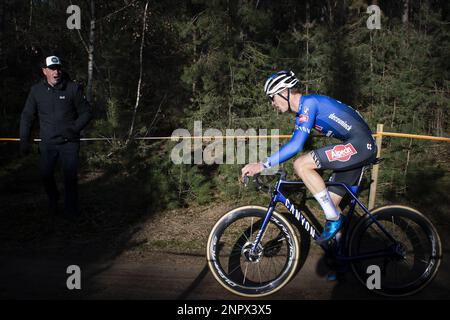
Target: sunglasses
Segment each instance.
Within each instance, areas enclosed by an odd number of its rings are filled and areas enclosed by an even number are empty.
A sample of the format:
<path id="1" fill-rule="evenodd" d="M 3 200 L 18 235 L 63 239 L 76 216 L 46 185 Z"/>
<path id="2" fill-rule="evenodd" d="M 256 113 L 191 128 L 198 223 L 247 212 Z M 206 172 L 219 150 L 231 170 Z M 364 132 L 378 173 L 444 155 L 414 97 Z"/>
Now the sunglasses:
<path id="1" fill-rule="evenodd" d="M 269 95 L 267 96 L 270 101 L 273 102 L 274 100 L 274 98 L 275 94 L 272 94 L 273 95 Z M 288 101 L 288 98 L 287 98 L 279 93 L 276 94 L 277 95 L 284 99 L 284 100 Z"/>

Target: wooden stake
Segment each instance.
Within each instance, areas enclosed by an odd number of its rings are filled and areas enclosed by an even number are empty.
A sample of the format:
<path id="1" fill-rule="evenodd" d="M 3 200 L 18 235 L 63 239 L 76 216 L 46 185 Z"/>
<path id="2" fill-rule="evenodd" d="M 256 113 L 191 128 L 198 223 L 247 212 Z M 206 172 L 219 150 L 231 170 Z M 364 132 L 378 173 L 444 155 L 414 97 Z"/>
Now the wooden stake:
<path id="1" fill-rule="evenodd" d="M 372 173 L 372 181 L 370 186 L 369 199 L 369 204 L 368 209 L 371 210 L 373 209 L 375 205 L 377 186 L 378 177 L 379 169 L 379 165 L 377 164 L 373 166 Z M 382 135 L 380 134 L 381 135 L 377 135 L 376 139 L 377 149 L 377 157 L 379 158 L 381 154 L 382 142 Z M 377 124 L 377 133 L 382 133 L 383 131 L 383 124 Z"/>

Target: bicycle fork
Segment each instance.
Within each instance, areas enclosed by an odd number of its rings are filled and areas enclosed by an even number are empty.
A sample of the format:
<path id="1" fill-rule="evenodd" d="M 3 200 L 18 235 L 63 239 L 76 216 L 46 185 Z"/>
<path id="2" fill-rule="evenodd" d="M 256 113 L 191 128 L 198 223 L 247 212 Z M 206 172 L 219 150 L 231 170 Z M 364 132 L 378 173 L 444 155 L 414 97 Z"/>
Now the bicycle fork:
<path id="1" fill-rule="evenodd" d="M 258 245 L 259 245 L 262 238 L 269 222 L 276 205 L 276 200 L 272 199 L 265 217 L 260 229 L 257 234 L 255 240 L 252 245 L 251 249 L 251 253 L 254 254 L 257 252 Z"/>

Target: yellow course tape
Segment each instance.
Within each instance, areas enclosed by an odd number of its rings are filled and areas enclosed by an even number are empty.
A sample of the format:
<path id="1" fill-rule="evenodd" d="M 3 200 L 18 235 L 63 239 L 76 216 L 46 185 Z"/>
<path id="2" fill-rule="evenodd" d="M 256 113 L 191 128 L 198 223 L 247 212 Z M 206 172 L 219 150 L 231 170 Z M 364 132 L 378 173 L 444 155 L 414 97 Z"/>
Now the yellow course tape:
<path id="1" fill-rule="evenodd" d="M 219 139 L 263 139 L 280 138 L 282 139 L 291 137 L 291 135 L 263 135 L 259 136 L 254 136 L 173 136 L 145 137 L 138 137 L 133 139 L 138 140 L 168 140 L 193 139 L 202 139 L 206 140 Z M 374 137 L 385 136 L 401 137 L 405 138 L 420 139 L 424 140 L 445 141 L 449 141 L 450 143 L 450 138 L 411 134 L 398 133 L 386 132 L 382 132 L 373 134 Z M 80 141 L 99 141 L 118 140 L 118 138 L 81 138 Z M 0 141 L 20 141 L 20 138 L 0 138 Z M 34 139 L 34 141 L 38 142 L 42 139 Z"/>
<path id="2" fill-rule="evenodd" d="M 378 133 L 374 134 L 375 138 L 377 136 L 387 136 L 400 137 L 416 139 L 428 140 L 443 141 L 450 141 L 450 138 L 442 137 L 438 137 L 422 135 L 409 134 L 397 133 L 385 132 L 381 132 L 383 133 Z"/>

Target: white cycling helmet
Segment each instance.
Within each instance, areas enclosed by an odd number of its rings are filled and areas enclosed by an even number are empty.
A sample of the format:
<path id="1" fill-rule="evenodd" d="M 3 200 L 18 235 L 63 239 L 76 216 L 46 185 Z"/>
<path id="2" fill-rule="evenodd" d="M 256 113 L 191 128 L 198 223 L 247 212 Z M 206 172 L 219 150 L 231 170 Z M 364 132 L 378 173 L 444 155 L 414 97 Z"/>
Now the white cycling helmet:
<path id="1" fill-rule="evenodd" d="M 290 71 L 283 70 L 278 72 L 271 75 L 267 80 L 265 84 L 264 89 L 265 94 L 271 97 L 285 89 L 294 87 L 299 81 L 296 77 L 294 73 Z"/>

